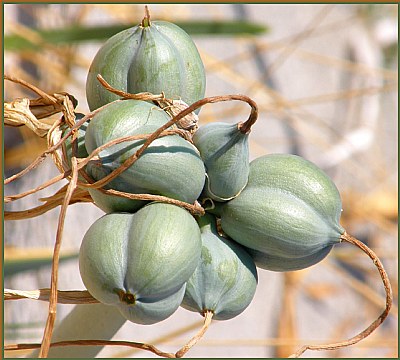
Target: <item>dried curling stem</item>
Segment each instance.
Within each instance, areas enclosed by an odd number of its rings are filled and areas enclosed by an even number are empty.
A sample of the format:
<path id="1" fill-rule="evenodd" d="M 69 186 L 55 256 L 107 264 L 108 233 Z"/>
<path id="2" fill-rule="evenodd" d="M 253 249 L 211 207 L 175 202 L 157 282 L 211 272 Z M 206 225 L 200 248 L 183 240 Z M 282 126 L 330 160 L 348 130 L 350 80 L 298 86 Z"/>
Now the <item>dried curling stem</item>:
<path id="1" fill-rule="evenodd" d="M 57 298 L 58 294 L 57 290 L 58 280 L 58 273 L 59 259 L 62 240 L 62 235 L 64 227 L 67 209 L 77 184 L 78 175 L 77 162 L 76 157 L 73 155 L 71 159 L 72 169 L 72 176 L 66 192 L 64 200 L 61 207 L 56 235 L 56 239 L 54 247 L 52 265 L 51 279 L 50 294 L 48 315 L 42 341 L 39 353 L 39 358 L 46 358 L 48 355 L 56 317 L 57 309 Z"/>
<path id="2" fill-rule="evenodd" d="M 352 244 L 356 246 L 369 256 L 378 270 L 383 283 L 386 295 L 385 309 L 378 318 L 365 329 L 363 331 L 349 339 L 339 342 L 329 344 L 317 345 L 305 345 L 302 347 L 295 353 L 290 356 L 292 358 L 301 356 L 306 350 L 334 350 L 353 345 L 366 338 L 383 323 L 390 311 L 392 304 L 393 298 L 391 285 L 387 274 L 380 260 L 374 252 L 367 246 L 359 240 L 350 235 L 345 231 L 341 236 L 341 240 Z"/>
<path id="3" fill-rule="evenodd" d="M 183 110 L 151 134 L 140 148 L 131 156 L 118 168 L 100 180 L 95 183 L 94 187 L 101 187 L 105 185 L 125 170 L 136 162 L 136 161 L 151 144 L 154 141 L 167 129 L 175 124 L 180 120 L 197 109 L 205 105 L 205 104 L 236 100 L 247 102 L 252 108 L 251 113 L 248 119 L 241 128 L 243 133 L 250 131 L 249 128 L 256 121 L 258 114 L 258 109 L 256 103 L 248 97 L 244 95 L 225 95 L 223 96 L 218 96 L 210 97 L 199 100 Z"/>
<path id="4" fill-rule="evenodd" d="M 211 311 L 205 311 L 204 316 L 204 322 L 202 327 L 195 336 L 190 339 L 186 344 L 175 353 L 163 352 L 153 345 L 144 343 L 127 341 L 105 340 L 71 340 L 55 342 L 50 344 L 50 347 L 75 346 L 124 346 L 149 351 L 161 357 L 170 358 L 181 358 L 202 338 L 209 327 L 211 323 L 213 312 Z M 3 346 L 5 351 L 28 350 L 40 348 L 40 344 L 33 343 L 31 344 L 11 344 Z"/>
<path id="5" fill-rule="evenodd" d="M 4 186 L 11 182 L 16 180 L 25 175 L 25 174 L 39 166 L 41 162 L 43 162 L 47 156 L 55 151 L 65 142 L 67 138 L 71 136 L 73 132 L 94 116 L 103 109 L 115 102 L 119 102 L 123 100 L 116 100 L 113 102 L 105 105 L 101 107 L 86 115 L 75 124 L 57 143 L 50 147 L 41 154 L 31 163 L 25 168 L 18 173 L 13 175 L 8 178 L 4 180 Z"/>
<path id="6" fill-rule="evenodd" d="M 175 357 L 177 358 L 181 358 L 203 337 L 205 333 L 208 329 L 211 323 L 213 315 L 213 311 L 206 310 L 204 313 L 204 322 L 202 327 L 195 336 L 190 339 L 182 348 L 175 353 Z"/>
<path id="7" fill-rule="evenodd" d="M 98 80 L 104 88 L 110 92 L 123 98 L 124 99 L 140 100 L 145 101 L 153 101 L 162 100 L 165 98 L 164 94 L 155 95 L 149 92 L 136 93 L 136 94 L 129 93 L 119 89 L 117 89 L 110 85 L 102 76 L 103 75 L 98 74 L 97 77 Z"/>
<path id="8" fill-rule="evenodd" d="M 100 303 L 87 291 L 78 291 L 71 290 L 67 291 L 63 291 L 57 290 L 57 303 L 62 304 L 91 304 Z M 49 301 L 50 297 L 50 289 L 44 289 L 25 291 L 20 290 L 4 289 L 4 301 L 13 300 L 18 300 L 27 299 L 45 301 Z"/>

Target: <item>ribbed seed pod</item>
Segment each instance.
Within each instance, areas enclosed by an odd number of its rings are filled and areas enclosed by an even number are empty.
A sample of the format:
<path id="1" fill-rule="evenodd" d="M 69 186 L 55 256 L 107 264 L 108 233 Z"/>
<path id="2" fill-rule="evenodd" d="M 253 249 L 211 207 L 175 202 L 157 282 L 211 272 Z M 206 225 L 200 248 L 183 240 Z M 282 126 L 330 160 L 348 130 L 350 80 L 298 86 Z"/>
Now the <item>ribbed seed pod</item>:
<path id="1" fill-rule="evenodd" d="M 205 177 L 204 165 L 196 148 L 190 143 L 178 135 L 172 135 L 157 138 L 130 167 L 106 185 L 105 188 L 136 194 L 150 194 L 167 196 L 179 200 L 192 203 L 198 198 L 204 185 Z M 111 104 L 95 115 L 87 128 L 85 144 L 88 153 L 112 140 L 126 136 L 152 133 L 169 120 L 168 114 L 155 106 L 143 101 L 131 100 Z M 121 143 L 108 148 L 99 153 L 99 160 L 89 162 L 87 166 L 87 173 L 96 180 L 101 179 L 116 169 L 142 146 L 145 140 L 135 140 Z M 127 211 L 134 211 L 144 205 L 143 201 L 134 200 L 103 194 L 99 190 L 89 189 L 96 204 L 106 212 Z"/>
<path id="2" fill-rule="evenodd" d="M 202 243 L 201 258 L 200 262 L 194 273 L 188 281 L 185 294 L 182 305 L 186 309 L 197 312 L 203 315 L 207 311 L 213 311 L 213 319 L 224 320 L 232 318 L 238 315 L 245 310 L 250 303 L 254 296 L 257 284 L 257 272 L 253 261 L 249 254 L 238 244 L 233 241 L 218 235 L 215 217 L 209 214 L 207 214 L 197 220 L 200 226 Z"/>
<path id="3" fill-rule="evenodd" d="M 255 259 L 259 266 L 267 269 L 280 271 L 300 269 L 310 266 L 323 259 L 329 252 L 333 245 L 339 243 L 344 230 L 339 223 L 342 208 L 339 192 L 330 178 L 314 164 L 298 156 L 282 154 L 274 154 L 261 157 L 251 162 L 249 180 L 248 184 L 238 197 L 220 206 L 221 226 L 224 232 L 236 241 L 249 248 L 256 250 Z"/>
<path id="4" fill-rule="evenodd" d="M 142 324 L 150 324 L 163 320 L 169 316 L 179 307 L 185 291 L 185 283 L 193 273 L 199 262 L 201 247 L 201 241 L 199 228 L 194 218 L 185 210 L 174 205 L 159 203 L 151 203 L 134 214 L 124 213 L 114 213 L 105 215 L 94 223 L 88 230 L 83 239 L 79 256 L 79 266 L 82 279 L 89 292 L 102 303 L 117 306 L 123 315 L 130 321 Z"/>
<path id="5" fill-rule="evenodd" d="M 188 105 L 204 97 L 205 89 L 205 70 L 198 51 L 190 36 L 179 27 L 171 23 L 163 21 L 150 21 L 146 17 L 141 24 L 123 31 L 108 39 L 95 56 L 89 70 L 86 86 L 86 94 L 89 107 L 92 110 L 115 100 L 119 97 L 105 90 L 96 78 L 99 73 L 109 84 L 115 88 L 132 93 L 149 92 L 156 94 L 163 92 L 168 99 L 181 99 Z"/>

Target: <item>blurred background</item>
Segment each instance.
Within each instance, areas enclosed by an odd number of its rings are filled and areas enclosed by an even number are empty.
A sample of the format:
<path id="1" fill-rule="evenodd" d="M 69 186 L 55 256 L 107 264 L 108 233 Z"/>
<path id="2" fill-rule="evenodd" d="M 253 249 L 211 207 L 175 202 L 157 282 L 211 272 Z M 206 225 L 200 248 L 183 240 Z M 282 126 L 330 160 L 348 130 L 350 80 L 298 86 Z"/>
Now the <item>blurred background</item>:
<path id="1" fill-rule="evenodd" d="M 207 80 L 206 96 L 241 93 L 249 96 L 259 104 L 260 116 L 250 135 L 251 159 L 264 154 L 281 152 L 298 154 L 314 162 L 330 175 L 341 192 L 343 204 L 342 226 L 351 234 L 363 241 L 377 253 L 389 274 L 395 296 L 393 308 L 384 324 L 368 338 L 354 346 L 331 352 L 306 352 L 305 357 L 398 357 L 398 310 L 397 306 L 398 274 L 397 210 L 398 188 L 398 68 L 398 6 L 389 4 L 293 5 L 259 4 L 150 4 L 151 18 L 175 22 L 191 35 L 198 48 L 206 68 Z M 354 247 L 344 244 L 338 246 L 320 263 L 308 269 L 284 274 L 259 270 L 259 284 L 253 303 L 234 320 L 213 322 L 204 339 L 187 354 L 194 357 L 286 357 L 305 343 L 340 341 L 354 335 L 369 325 L 384 309 L 384 291 L 376 269 L 366 255 Z M 77 112 L 88 113 L 85 97 L 86 75 L 92 59 L 103 42 L 116 32 L 139 23 L 144 15 L 144 6 L 137 4 L 4 4 L 4 72 L 27 81 L 50 94 L 66 91 L 79 101 Z M 55 209 L 36 218 L 5 222 L 5 289 L 33 290 L 50 286 L 51 262 L 59 211 Z M 77 256 L 81 240 L 88 227 L 103 213 L 91 204 L 76 204 L 69 207 L 64 231 L 59 278 L 59 290 L 84 290 L 78 269 Z M 190 337 L 201 323 L 200 315 L 179 309 L 174 315 L 158 324 L 147 327 L 125 322 L 114 339 L 149 342 L 166 351 L 175 351 Z M 6 301 L 4 307 L 4 340 L 6 344 L 41 341 L 49 304 L 32 300 Z M 4 127 L 4 167 L 6 178 L 24 168 L 46 149 L 46 141 L 24 127 L 14 128 Z M 200 125 L 212 121 L 236 122 L 248 119 L 248 105 L 231 102 L 204 106 L 200 115 Z M 40 167 L 4 188 L 5 194 L 10 195 L 34 188 L 59 173 L 49 157 Z M 62 186 L 58 184 L 39 193 L 5 205 L 5 211 L 25 210 L 40 205 L 39 199 L 52 194 Z M 102 349 L 98 357 L 153 357 L 151 353 L 119 347 Z M 38 97 L 19 85 L 5 80 L 5 101 L 23 97 Z M 71 311 L 74 305 L 58 305 L 57 324 Z M 25 357 L 29 351 L 5 352 L 5 357 Z"/>

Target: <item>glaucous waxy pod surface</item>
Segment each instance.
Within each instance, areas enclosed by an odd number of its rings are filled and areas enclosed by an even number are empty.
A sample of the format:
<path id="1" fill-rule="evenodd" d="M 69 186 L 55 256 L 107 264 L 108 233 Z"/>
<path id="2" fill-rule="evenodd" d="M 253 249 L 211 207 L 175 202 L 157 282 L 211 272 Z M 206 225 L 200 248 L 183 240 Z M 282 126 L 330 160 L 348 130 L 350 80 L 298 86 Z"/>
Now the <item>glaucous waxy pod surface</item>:
<path id="1" fill-rule="evenodd" d="M 148 92 L 160 95 L 162 91 L 168 99 L 181 99 L 188 105 L 204 97 L 205 89 L 205 70 L 197 48 L 188 34 L 176 25 L 165 21 L 150 21 L 145 18 L 141 24 L 123 31 L 108 39 L 99 50 L 93 60 L 89 70 L 86 85 L 86 94 L 89 107 L 91 111 L 119 98 L 105 89 L 96 78 L 99 73 L 112 87 L 131 93 Z"/>
<path id="2" fill-rule="evenodd" d="M 205 180 L 205 171 L 204 164 L 196 147 L 178 135 L 171 135 L 157 138 L 130 167 L 108 183 L 104 188 L 137 194 L 150 194 L 166 196 L 193 204 L 199 196 L 203 188 Z M 126 100 L 121 102 L 110 104 L 94 116 L 89 125 L 86 132 L 85 146 L 89 153 L 112 140 L 131 135 L 151 134 L 169 120 L 168 115 L 154 105 L 143 101 L 133 100 Z M 106 176 L 121 165 L 141 147 L 145 141 L 144 139 L 124 142 L 105 149 L 99 153 L 99 160 L 94 160 L 88 163 L 87 172 L 96 181 Z M 96 204 L 106 212 L 125 211 L 134 211 L 144 205 L 143 201 L 127 199 L 102 193 L 94 188 L 89 190 Z"/>
<path id="3" fill-rule="evenodd" d="M 195 133 L 193 137 L 193 141 L 195 145 L 199 150 L 206 167 L 206 183 L 203 195 L 217 201 L 227 201 L 237 196 L 247 183 L 249 172 L 249 152 L 248 139 L 249 133 L 245 134 L 240 131 L 237 124 L 232 124 L 218 122 L 206 124 L 200 127 Z"/>
<path id="4" fill-rule="evenodd" d="M 249 180 L 247 186 L 235 199 L 220 205 L 218 211 L 221 217 L 221 226 L 224 232 L 237 242 L 249 248 L 257 251 L 255 259 L 263 268 L 282 271 L 305 268 L 314 264 L 326 256 L 333 245 L 339 243 L 344 230 L 339 223 L 342 207 L 340 196 L 336 187 L 330 178 L 314 164 L 298 156 L 282 154 L 273 154 L 260 157 L 251 162 Z M 265 254 L 265 261 L 262 261 L 262 254 Z M 271 267 L 267 262 L 271 258 Z"/>
<path id="5" fill-rule="evenodd" d="M 202 243 L 201 258 L 200 262 L 194 273 L 188 281 L 185 294 L 182 305 L 186 309 L 197 312 L 204 315 L 205 311 L 213 311 L 213 319 L 224 320 L 232 318 L 238 315 L 248 307 L 252 300 L 256 290 L 258 278 L 255 265 L 250 255 L 245 251 L 243 247 L 231 240 L 219 235 L 217 231 L 216 220 L 213 215 L 207 214 L 197 220 L 200 226 Z"/>
<path id="6" fill-rule="evenodd" d="M 124 213 L 114 213 L 105 215 L 92 224 L 83 239 L 79 256 L 79 266 L 82 279 L 86 287 L 93 297 L 105 304 L 117 306 L 123 315 L 132 322 L 143 324 L 151 324 L 163 320 L 171 315 L 179 306 L 183 297 L 186 283 L 195 270 L 200 260 L 201 248 L 201 240 L 200 231 L 196 221 L 188 211 L 174 205 L 159 203 L 152 203 L 147 205 L 134 214 Z"/>

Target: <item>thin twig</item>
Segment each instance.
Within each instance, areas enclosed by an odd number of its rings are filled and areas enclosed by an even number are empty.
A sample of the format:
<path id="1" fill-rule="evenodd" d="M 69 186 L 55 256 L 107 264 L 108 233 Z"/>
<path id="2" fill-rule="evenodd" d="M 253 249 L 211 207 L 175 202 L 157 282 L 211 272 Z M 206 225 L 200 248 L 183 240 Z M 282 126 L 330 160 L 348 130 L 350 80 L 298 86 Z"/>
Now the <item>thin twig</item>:
<path id="1" fill-rule="evenodd" d="M 11 182 L 16 180 L 35 168 L 42 162 L 44 161 L 47 156 L 58 149 L 65 141 L 69 137 L 70 137 L 74 130 L 77 129 L 87 121 L 97 114 L 100 111 L 113 103 L 122 101 L 124 100 L 116 100 L 111 103 L 109 103 L 93 111 L 86 115 L 75 124 L 57 143 L 50 147 L 46 150 L 34 160 L 31 164 L 21 171 L 19 173 L 15 174 L 4 180 L 4 186 Z"/>
<path id="2" fill-rule="evenodd" d="M 202 327 L 197 334 L 193 337 L 179 350 L 175 353 L 176 358 L 181 358 L 202 338 L 209 327 L 213 316 L 213 312 L 208 310 L 204 313 L 205 320 L 204 318 L 204 323 Z"/>
<path id="3" fill-rule="evenodd" d="M 182 348 L 175 353 L 164 352 L 155 347 L 154 345 L 143 343 L 127 341 L 103 340 L 81 340 L 61 341 L 49 344 L 50 347 L 73 346 L 124 346 L 149 351 L 161 357 L 170 358 L 181 358 L 199 341 L 210 326 L 213 314 L 211 311 L 206 311 L 204 315 L 205 317 L 203 325 L 196 335 L 189 340 Z M 19 350 L 36 349 L 41 347 L 41 344 L 34 343 L 32 344 L 11 344 L 3 346 L 5 351 L 12 351 Z"/>
<path id="4" fill-rule="evenodd" d="M 99 340 L 71 340 L 69 341 L 63 341 L 55 342 L 48 345 L 51 347 L 76 346 L 125 346 L 133 348 L 137 348 L 143 350 L 149 351 L 161 357 L 170 358 L 175 358 L 175 354 L 171 353 L 164 352 L 158 349 L 154 346 L 149 344 L 134 342 L 127 341 Z M 41 347 L 42 344 L 34 343 L 32 344 L 12 344 L 4 346 L 4 350 L 7 351 L 24 350 L 37 349 Z"/>
<path id="5" fill-rule="evenodd" d="M 4 79 L 7 80 L 17 83 L 29 89 L 37 94 L 47 101 L 47 102 L 55 104 L 57 103 L 57 99 L 53 96 L 49 95 L 45 92 L 33 85 L 21 79 L 13 77 L 14 76 L 4 75 Z"/>
<path id="6" fill-rule="evenodd" d="M 166 130 L 187 115 L 206 104 L 227 101 L 237 100 L 246 102 L 252 107 L 251 113 L 248 119 L 240 128 L 240 132 L 247 133 L 250 129 L 251 125 L 255 122 L 258 116 L 258 109 L 256 103 L 248 97 L 244 95 L 227 95 L 223 96 L 217 96 L 205 98 L 193 103 L 151 134 L 140 148 L 119 167 L 103 178 L 94 183 L 94 187 L 102 187 L 128 168 L 133 165 L 136 161 L 150 145 L 155 140 Z"/>
<path id="7" fill-rule="evenodd" d="M 41 345 L 39 355 L 40 358 L 44 358 L 48 356 L 52 334 L 53 332 L 57 309 L 57 296 L 58 272 L 59 258 L 62 240 L 62 235 L 64 227 L 67 209 L 76 186 L 78 177 L 77 162 L 76 157 L 72 154 L 71 160 L 72 170 L 72 174 L 60 212 L 53 255 L 51 279 L 50 296 L 48 315 Z"/>
<path id="8" fill-rule="evenodd" d="M 111 189 L 106 189 L 100 188 L 98 190 L 105 194 L 117 196 L 126 198 L 134 200 L 155 201 L 170 204 L 176 205 L 180 207 L 184 208 L 189 211 L 192 215 L 196 216 L 203 216 L 205 213 L 205 211 L 198 201 L 193 204 L 188 203 L 161 195 L 145 194 L 135 194 L 123 192 Z"/>
<path id="9" fill-rule="evenodd" d="M 54 184 L 70 175 L 71 171 L 60 174 L 49 180 L 43 183 L 37 187 L 21 193 L 13 195 L 5 196 L 4 198 L 4 202 L 7 203 L 17 200 L 37 192 L 46 188 Z"/>
<path id="10" fill-rule="evenodd" d="M 129 93 L 119 89 L 117 89 L 110 85 L 102 76 L 103 75 L 98 74 L 97 77 L 98 80 L 104 88 L 110 92 L 115 94 L 125 99 L 139 100 L 146 101 L 153 101 L 166 99 L 163 93 L 158 95 L 155 95 L 149 92 L 136 93 L 136 94 Z"/>
<path id="11" fill-rule="evenodd" d="M 66 191 L 66 186 L 60 190 L 65 190 L 61 193 L 57 192 L 56 196 L 47 198 L 46 203 L 33 208 L 28 209 L 20 211 L 4 211 L 4 221 L 17 220 L 22 220 L 39 216 L 61 205 L 63 201 Z M 91 197 L 87 190 L 76 188 L 70 201 L 69 205 L 82 202 L 93 202 Z"/>
<path id="12" fill-rule="evenodd" d="M 381 325 L 388 315 L 392 304 L 393 298 L 391 285 L 387 274 L 380 260 L 372 250 L 362 242 L 345 232 L 341 237 L 341 241 L 346 241 L 356 246 L 369 256 L 378 270 L 384 286 L 386 294 L 386 299 L 385 308 L 379 317 L 364 330 L 355 336 L 347 340 L 330 344 L 318 345 L 306 345 L 302 347 L 295 353 L 289 357 L 298 357 L 303 354 L 307 350 L 333 350 L 353 345 L 364 339 L 368 336 Z"/>
<path id="13" fill-rule="evenodd" d="M 73 291 L 75 290 L 67 291 L 62 291 L 58 290 L 57 301 L 58 304 L 89 304 L 100 303 L 87 291 Z M 50 297 L 50 289 L 43 289 L 27 291 L 16 290 L 8 289 L 4 289 L 4 300 L 18 300 L 27 299 L 45 301 L 49 301 Z"/>

